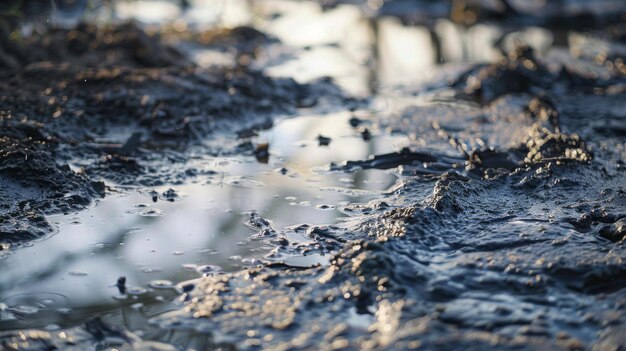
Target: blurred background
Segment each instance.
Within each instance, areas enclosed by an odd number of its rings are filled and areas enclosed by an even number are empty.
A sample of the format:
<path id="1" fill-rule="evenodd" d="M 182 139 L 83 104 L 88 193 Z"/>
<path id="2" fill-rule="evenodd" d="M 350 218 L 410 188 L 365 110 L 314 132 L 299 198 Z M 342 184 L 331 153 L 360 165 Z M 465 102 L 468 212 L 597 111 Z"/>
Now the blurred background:
<path id="1" fill-rule="evenodd" d="M 366 95 L 382 86 L 419 84 L 439 77 L 435 67 L 453 63 L 494 62 L 514 45 L 523 43 L 532 47 L 539 56 L 561 55 L 563 50 L 570 50 L 577 55 L 596 55 L 610 45 L 606 39 L 624 40 L 626 4 L 618 0 L 583 1 L 579 0 L 465 0 L 436 1 L 418 0 L 333 0 L 311 1 L 265 0 L 111 0 L 107 1 L 55 0 L 9 0 L 1 3 L 3 47 L 0 63 L 11 65 L 11 61 L 29 60 L 28 55 L 11 59 L 10 41 L 53 27 L 74 28 L 80 23 L 107 24 L 134 21 L 150 32 L 158 32 L 171 41 L 187 41 L 185 47 L 197 65 L 206 66 L 232 63 L 233 42 L 222 41 L 219 50 L 197 50 L 199 43 L 207 43 L 215 38 L 215 28 L 230 29 L 241 27 L 253 27 L 289 46 L 292 52 L 265 46 L 253 63 L 273 74 L 288 76 L 304 81 L 323 76 L 331 76 L 352 93 Z M 298 56 L 288 64 L 283 64 L 288 56 Z M 202 34 L 190 39 L 190 33 Z"/>

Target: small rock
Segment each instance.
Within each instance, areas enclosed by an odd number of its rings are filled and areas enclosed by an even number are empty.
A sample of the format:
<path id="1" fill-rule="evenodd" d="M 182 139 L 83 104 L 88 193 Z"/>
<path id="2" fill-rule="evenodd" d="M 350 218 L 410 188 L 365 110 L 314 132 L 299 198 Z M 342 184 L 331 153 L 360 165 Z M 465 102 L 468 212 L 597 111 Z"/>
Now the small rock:
<path id="1" fill-rule="evenodd" d="M 149 196 L 153 199 L 151 200 L 156 203 L 158 201 L 159 193 L 154 190 L 153 190 L 149 192 Z"/>
<path id="2" fill-rule="evenodd" d="M 331 138 L 320 135 L 318 135 L 317 140 L 318 140 L 319 146 L 328 146 L 332 140 Z"/>
<path id="3" fill-rule="evenodd" d="M 362 122 L 362 120 L 356 117 L 352 117 L 351 119 L 350 117 L 349 123 L 351 126 L 355 128 L 359 126 Z"/>
<path id="4" fill-rule="evenodd" d="M 365 141 L 369 141 L 370 140 L 372 136 L 368 128 L 364 128 L 361 132 L 362 139 Z"/>
<path id="5" fill-rule="evenodd" d="M 189 284 L 182 285 L 181 288 L 184 293 L 187 293 L 191 291 L 195 288 L 195 285 L 192 283 L 187 283 Z"/>
<path id="6" fill-rule="evenodd" d="M 169 189 L 162 193 L 160 198 L 169 202 L 173 202 L 181 198 L 180 197 L 180 196 L 174 189 L 170 188 Z"/>
<path id="7" fill-rule="evenodd" d="M 263 163 L 268 163 L 269 159 L 269 143 L 262 143 L 257 145 L 255 149 L 254 154 L 258 162 Z"/>
<path id="8" fill-rule="evenodd" d="M 126 294 L 127 291 L 126 286 L 126 277 L 124 276 L 120 276 L 117 281 L 116 286 L 121 294 L 123 295 Z"/>

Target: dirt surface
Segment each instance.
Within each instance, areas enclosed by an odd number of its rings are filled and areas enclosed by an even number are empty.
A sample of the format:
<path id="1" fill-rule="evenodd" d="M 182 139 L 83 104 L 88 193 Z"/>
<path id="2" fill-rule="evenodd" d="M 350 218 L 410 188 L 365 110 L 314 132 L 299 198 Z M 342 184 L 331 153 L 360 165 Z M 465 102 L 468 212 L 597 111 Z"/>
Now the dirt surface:
<path id="1" fill-rule="evenodd" d="M 535 85 L 529 82 L 522 97 L 516 89 L 499 80 L 502 72 L 516 71 L 517 57 L 469 73 L 482 75 L 482 89 L 502 89 L 500 98 L 485 107 L 438 103 L 424 107 L 412 107 L 389 127 L 418 135 L 433 152 L 420 154 L 409 151 L 375 157 L 370 161 L 346 162 L 346 170 L 363 167 L 392 168 L 402 164 L 403 180 L 382 201 L 349 208 L 359 214 L 343 225 L 302 229 L 317 243 L 301 249 L 303 253 L 335 252 L 327 266 L 308 269 L 261 268 L 232 275 L 211 277 L 194 282 L 196 288 L 184 295 L 184 309 L 155 319 L 162 328 L 181 330 L 213 330 L 214 342 L 233 342 L 245 348 L 300 349 L 319 348 L 390 349 L 579 349 L 618 349 L 623 346 L 626 271 L 622 224 L 626 211 L 625 177 L 623 171 L 623 134 L 610 137 L 593 127 L 579 128 L 579 117 L 603 125 L 617 117 L 608 110 L 597 110 L 593 118 L 575 109 L 585 101 L 609 101 L 610 111 L 624 100 L 616 96 L 581 92 L 581 88 L 545 73 L 541 78 L 552 81 L 542 93 L 549 94 L 551 84 L 572 88 L 552 103 L 528 93 Z M 276 254 L 289 253 L 295 244 L 277 247 Z M 468 146 L 469 140 L 483 140 L 481 147 Z M 514 103 L 514 98 L 529 101 L 527 105 Z M 459 156 L 443 156 L 456 148 Z M 614 152 L 602 150 L 612 144 Z M 584 143 L 574 130 L 585 136 Z"/>
<path id="2" fill-rule="evenodd" d="M 274 249 L 260 265 L 233 273 L 208 272 L 200 279 L 179 283 L 174 309 L 150 317 L 152 333 L 135 332 L 94 319 L 73 327 L 1 332 L 0 345 L 7 349 L 146 349 L 399 350 L 620 350 L 626 348 L 626 176 L 624 172 L 626 117 L 626 73 L 623 39 L 609 30 L 576 48 L 540 56 L 526 45 L 517 45 L 496 62 L 474 65 L 443 84 L 433 85 L 395 114 L 374 114 L 366 121 L 354 117 L 349 123 L 357 130 L 385 130 L 408 137 L 411 143 L 399 151 L 324 166 L 331 172 L 349 172 L 371 168 L 395 170 L 400 179 L 378 199 L 365 204 L 346 204 L 340 209 L 351 216 L 340 223 L 276 228 L 268 220 L 253 213 L 244 225 L 255 231 L 250 240 L 261 241 Z M 84 209 L 106 193 L 106 186 L 180 184 L 203 174 L 185 164 L 196 153 L 258 155 L 268 146 L 256 147 L 248 136 L 271 125 L 274 118 L 330 100 L 337 109 L 354 109 L 356 103 L 328 80 L 302 85 L 290 79 L 272 78 L 244 66 L 210 70 L 196 68 L 155 38 L 128 24 L 120 41 L 58 41 L 70 51 L 56 50 L 60 56 L 0 71 L 0 111 L 0 241 L 15 246 L 53 232 L 44 215 Z M 58 31 L 49 36 L 115 38 L 119 29 L 98 29 L 87 26 L 77 33 Z M 234 32 L 240 40 L 266 38 L 248 29 Z M 592 54 L 584 51 L 596 39 L 611 44 Z M 238 134 L 242 138 L 218 146 L 210 139 Z M 407 100 L 413 93 L 399 89 L 384 96 Z M 332 147 L 333 139 L 319 135 L 319 147 Z M 47 52 L 41 38 L 26 46 Z M 66 162 L 84 166 L 72 171 Z M 231 43 L 218 34 L 218 43 Z"/>

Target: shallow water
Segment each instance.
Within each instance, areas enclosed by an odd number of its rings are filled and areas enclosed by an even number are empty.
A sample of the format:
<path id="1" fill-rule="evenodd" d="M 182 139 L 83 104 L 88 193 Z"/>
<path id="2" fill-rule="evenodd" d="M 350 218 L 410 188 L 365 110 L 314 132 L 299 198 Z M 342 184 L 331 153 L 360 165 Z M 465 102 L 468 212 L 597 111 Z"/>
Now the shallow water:
<path id="1" fill-rule="evenodd" d="M 118 277 L 125 276 L 132 296 L 127 303 L 150 302 L 176 283 L 218 271 L 230 272 L 258 264 L 272 248 L 260 240 L 250 239 L 257 232 L 243 225 L 252 212 L 270 220 L 272 227 L 278 230 L 287 226 L 301 224 L 331 224 L 346 216 L 340 209 L 349 203 L 369 202 L 393 184 L 397 178 L 393 173 L 377 170 L 365 170 L 349 174 L 324 171 L 324 166 L 329 163 L 397 150 L 405 139 L 382 133 L 366 142 L 349 123 L 351 113 L 338 113 L 324 116 L 316 115 L 284 120 L 270 130 L 260 133 L 257 141 L 270 143 L 270 158 L 267 164 L 258 162 L 254 157 L 207 157 L 193 162 L 196 167 L 212 170 L 216 174 L 195 180 L 193 184 L 173 187 L 176 195 L 168 198 L 164 194 L 170 187 L 144 189 L 118 188 L 88 211 L 49 218 L 59 228 L 57 233 L 14 252 L 3 260 L 3 273 L 0 279 L 0 303 L 4 304 L 0 330 L 70 323 L 76 316 L 116 310 L 120 305 L 116 283 Z M 311 262 L 309 257 L 288 259 L 288 264 L 301 265 Z M 333 139 L 328 146 L 318 146 L 318 133 Z"/>

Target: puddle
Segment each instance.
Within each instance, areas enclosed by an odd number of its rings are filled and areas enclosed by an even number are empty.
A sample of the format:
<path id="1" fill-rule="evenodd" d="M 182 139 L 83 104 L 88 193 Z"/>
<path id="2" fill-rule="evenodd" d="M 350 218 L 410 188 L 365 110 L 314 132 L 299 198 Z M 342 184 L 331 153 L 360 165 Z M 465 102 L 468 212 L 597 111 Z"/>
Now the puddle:
<path id="1" fill-rule="evenodd" d="M 290 267 L 301 268 L 308 268 L 318 266 L 326 266 L 330 264 L 329 255 L 313 254 L 309 255 L 295 257 L 291 257 L 285 258 L 282 262 L 286 265 Z"/>
<path id="2" fill-rule="evenodd" d="M 270 156 L 267 164 L 260 163 L 253 157 L 205 158 L 193 161 L 195 166 L 211 170 L 216 173 L 184 186 L 132 189 L 126 189 L 125 193 L 109 195 L 90 210 L 68 215 L 50 217 L 58 228 L 58 233 L 29 247 L 18 250 L 2 259 L 3 273 L 0 279 L 1 330 L 14 329 L 18 320 L 21 328 L 71 323 L 74 319 L 67 315 L 78 316 L 115 311 L 121 305 L 156 302 L 175 295 L 172 283 L 196 278 L 204 274 L 218 274 L 260 264 L 271 248 L 261 240 L 253 240 L 258 231 L 244 225 L 252 211 L 269 221 L 272 227 L 278 229 L 302 223 L 315 224 L 329 224 L 348 216 L 338 209 L 349 203 L 367 202 L 380 196 L 380 192 L 394 184 L 397 177 L 392 173 L 379 170 L 363 170 L 348 174 L 323 171 L 325 164 L 351 159 L 361 159 L 369 155 L 392 151 L 402 147 L 403 139 L 374 131 L 371 139 L 364 142 L 358 129 L 350 126 L 351 113 L 339 113 L 323 116 L 307 116 L 284 120 L 268 131 L 260 133 L 254 142 L 269 143 Z M 311 255 L 304 257 L 288 257 L 283 262 L 288 265 L 302 267 L 328 264 L 328 256 Z M 116 282 L 122 275 L 125 279 L 126 296 L 122 298 Z M 321 134 L 331 139 L 327 146 L 320 146 L 316 138 Z"/>

